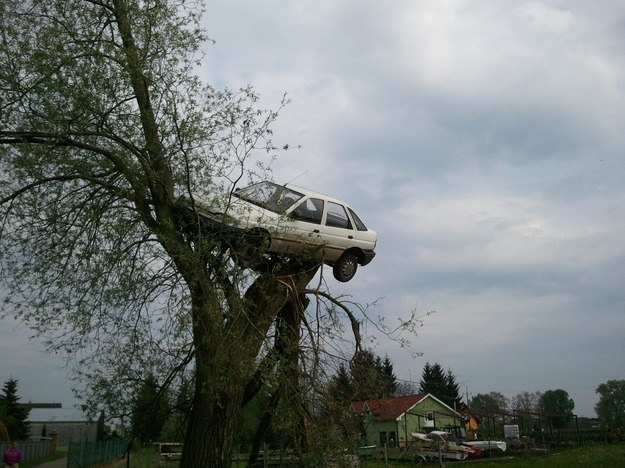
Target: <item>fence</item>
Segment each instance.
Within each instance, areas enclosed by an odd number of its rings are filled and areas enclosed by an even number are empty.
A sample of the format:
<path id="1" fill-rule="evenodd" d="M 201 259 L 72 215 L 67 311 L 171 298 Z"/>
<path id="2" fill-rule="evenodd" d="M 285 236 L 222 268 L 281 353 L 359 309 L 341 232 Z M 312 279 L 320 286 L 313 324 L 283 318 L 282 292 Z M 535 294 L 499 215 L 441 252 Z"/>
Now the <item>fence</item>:
<path id="1" fill-rule="evenodd" d="M 100 441 L 96 442 L 71 442 L 68 447 L 68 461 L 67 468 L 85 468 L 92 467 L 97 465 L 114 459 L 119 458 L 128 453 L 129 441 Z"/>
<path id="2" fill-rule="evenodd" d="M 53 444 L 51 439 L 47 439 L 43 440 L 37 440 L 19 441 L 18 445 L 23 454 L 25 460 L 32 460 L 49 455 L 49 454 L 53 453 Z M 0 453 L 3 453 L 10 446 L 10 442 L 0 443 Z"/>

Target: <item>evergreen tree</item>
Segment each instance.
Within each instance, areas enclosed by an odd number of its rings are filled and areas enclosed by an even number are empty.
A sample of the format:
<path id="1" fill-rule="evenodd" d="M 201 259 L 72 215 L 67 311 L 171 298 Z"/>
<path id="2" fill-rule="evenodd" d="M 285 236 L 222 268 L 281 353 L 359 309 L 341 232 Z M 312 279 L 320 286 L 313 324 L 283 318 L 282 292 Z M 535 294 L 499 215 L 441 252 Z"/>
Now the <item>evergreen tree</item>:
<path id="1" fill-rule="evenodd" d="M 19 404 L 20 399 L 17 395 L 17 387 L 18 381 L 14 379 L 10 379 L 3 385 L 3 392 L 0 396 L 0 401 L 4 409 L 4 423 L 11 439 L 24 440 L 28 438 L 30 430 L 27 420 L 30 412 L 30 409 Z"/>
<path id="2" fill-rule="evenodd" d="M 446 380 L 446 386 L 445 395 L 441 395 L 441 400 L 445 402 L 449 406 L 454 409 L 459 407 L 461 400 L 460 396 L 459 385 L 456 380 L 456 378 L 449 368 L 445 376 Z"/>
<path id="3" fill-rule="evenodd" d="M 350 374 L 345 365 L 340 364 L 336 375 L 332 377 L 329 383 L 328 388 L 327 398 L 330 405 L 336 404 L 337 408 L 345 408 L 351 403 L 353 395 L 353 388 Z"/>
<path id="4" fill-rule="evenodd" d="M 435 363 L 431 366 L 427 361 L 422 371 L 422 375 L 419 389 L 420 393 L 429 393 L 437 398 L 442 400 L 442 398 L 447 392 L 447 381 L 446 376 L 440 364 Z"/>
<path id="5" fill-rule="evenodd" d="M 139 438 L 142 442 L 155 441 L 159 436 L 170 411 L 170 406 L 167 395 L 161 392 L 157 381 L 154 376 L 149 376 L 143 383 L 134 401 L 131 422 L 132 431 L 133 435 Z"/>
<path id="6" fill-rule="evenodd" d="M 362 350 L 355 355 L 348 367 L 342 364 L 338 368 L 336 375 L 332 376 L 328 384 L 326 398 L 327 398 L 326 407 L 334 405 L 338 408 L 347 408 L 352 402 L 387 398 L 395 396 L 398 386 L 392 363 L 388 356 L 382 358 L 370 350 Z"/>
<path id="7" fill-rule="evenodd" d="M 354 357 L 350 363 L 349 367 L 352 386 L 353 390 L 352 401 L 360 401 L 381 398 L 383 393 L 381 378 L 381 360 L 370 350 L 360 350 Z"/>
<path id="8" fill-rule="evenodd" d="M 419 389 L 419 393 L 429 393 L 439 399 L 452 408 L 460 404 L 459 386 L 451 370 L 445 372 L 440 364 L 436 363 L 431 365 L 427 361 L 423 369 Z"/>
<path id="9" fill-rule="evenodd" d="M 382 390 L 383 397 L 391 397 L 395 396 L 398 386 L 397 380 L 394 372 L 392 363 L 387 354 L 382 362 L 381 369 L 381 376 L 382 380 L 383 392 Z"/>

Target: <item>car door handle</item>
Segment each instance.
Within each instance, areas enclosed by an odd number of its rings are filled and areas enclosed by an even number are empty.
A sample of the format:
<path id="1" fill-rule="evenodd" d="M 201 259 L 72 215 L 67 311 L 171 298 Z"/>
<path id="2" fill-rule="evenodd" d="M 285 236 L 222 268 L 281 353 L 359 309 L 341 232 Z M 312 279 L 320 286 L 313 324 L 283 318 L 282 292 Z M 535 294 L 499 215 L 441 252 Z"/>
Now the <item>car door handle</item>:
<path id="1" fill-rule="evenodd" d="M 353 235 L 348 235 L 348 239 L 353 239 Z"/>
<path id="2" fill-rule="evenodd" d="M 317 229 L 314 229 L 313 231 L 314 233 L 318 233 L 321 232 Z"/>

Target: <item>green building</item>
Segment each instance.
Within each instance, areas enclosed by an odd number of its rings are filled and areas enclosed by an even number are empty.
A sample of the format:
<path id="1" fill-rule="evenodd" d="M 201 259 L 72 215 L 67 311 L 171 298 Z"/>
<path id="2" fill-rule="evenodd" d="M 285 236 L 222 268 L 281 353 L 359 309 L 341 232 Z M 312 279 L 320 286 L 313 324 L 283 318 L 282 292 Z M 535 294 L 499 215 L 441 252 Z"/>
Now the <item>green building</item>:
<path id="1" fill-rule="evenodd" d="M 412 438 L 411 434 L 415 432 L 426 432 L 460 426 L 462 422 L 460 414 L 429 393 L 420 394 L 352 403 L 350 408 L 362 434 L 362 443 L 367 446 L 385 446 L 391 447 L 398 446 L 403 447 Z"/>

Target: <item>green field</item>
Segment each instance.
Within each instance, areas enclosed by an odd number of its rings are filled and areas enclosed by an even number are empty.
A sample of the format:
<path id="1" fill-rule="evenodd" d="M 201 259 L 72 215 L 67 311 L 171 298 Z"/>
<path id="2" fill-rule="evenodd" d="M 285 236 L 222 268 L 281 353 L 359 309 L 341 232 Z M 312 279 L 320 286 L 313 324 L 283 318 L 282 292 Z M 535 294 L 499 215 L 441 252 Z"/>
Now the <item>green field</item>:
<path id="1" fill-rule="evenodd" d="M 547 453 L 510 453 L 505 456 L 491 459 L 485 459 L 474 462 L 450 462 L 445 465 L 449 467 L 474 467 L 479 468 L 484 467 L 549 468 L 587 467 L 616 468 L 625 467 L 625 442 L 616 444 L 599 444 L 592 446 L 587 446 Z M 130 466 L 134 468 L 153 468 L 160 457 L 150 448 L 145 448 L 132 455 Z M 362 461 L 361 468 L 381 468 L 385 467 L 384 461 L 367 459 Z M 413 463 L 403 462 L 389 460 L 387 466 L 391 468 L 411 468 L 417 466 Z M 159 465 L 168 468 L 174 468 L 179 465 L 175 462 Z M 424 467 L 437 467 L 436 462 L 418 465 Z M 232 467 L 244 467 L 246 463 L 233 463 Z M 31 466 L 24 464 L 24 468 Z"/>
<path id="2" fill-rule="evenodd" d="M 474 462 L 450 462 L 445 465 L 449 467 L 457 466 L 496 467 L 535 468 L 541 467 L 554 468 L 582 467 L 625 468 L 625 442 L 616 444 L 602 444 L 581 447 L 542 454 L 534 453 L 528 453 L 508 454 L 504 457 L 482 460 Z M 380 468 L 385 466 L 384 461 L 374 460 L 367 460 L 362 463 L 362 468 Z M 410 463 L 389 461 L 387 466 L 396 468 L 414 466 L 416 465 Z M 436 462 L 418 465 L 424 467 L 437 467 Z"/>
<path id="3" fill-rule="evenodd" d="M 445 466 L 505 467 L 532 468 L 544 467 L 555 468 L 584 467 L 625 468 L 625 443 L 618 444 L 603 444 L 577 448 L 543 454 L 522 453 L 474 462 L 450 462 Z M 144 450 L 134 455 L 131 465 L 135 468 L 151 468 L 159 456 L 148 450 Z M 385 467 L 384 461 L 371 459 L 362 461 L 361 468 L 380 468 Z M 414 463 L 388 461 L 388 467 L 402 468 L 415 467 Z M 436 463 L 429 463 L 418 466 L 429 467 L 437 467 Z M 174 468 L 178 464 L 170 462 L 163 466 Z M 239 467 L 246 466 L 242 462 Z M 238 466 L 234 462 L 233 467 Z"/>

